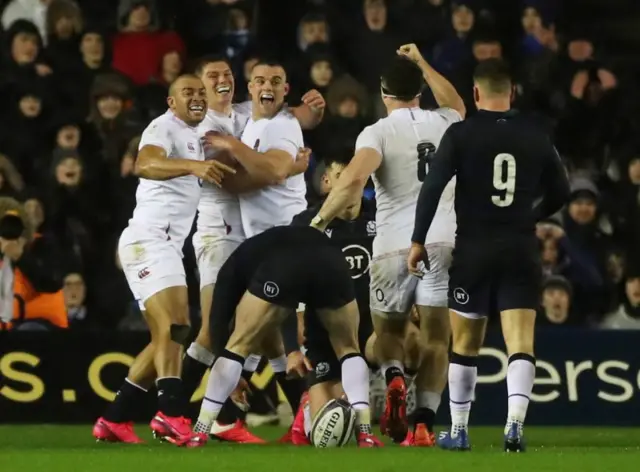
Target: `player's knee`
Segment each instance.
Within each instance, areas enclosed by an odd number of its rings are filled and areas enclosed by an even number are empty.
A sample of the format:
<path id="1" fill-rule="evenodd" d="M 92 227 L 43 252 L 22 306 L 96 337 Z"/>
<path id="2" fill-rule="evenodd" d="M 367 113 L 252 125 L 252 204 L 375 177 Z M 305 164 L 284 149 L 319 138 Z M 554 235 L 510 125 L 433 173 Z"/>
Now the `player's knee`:
<path id="1" fill-rule="evenodd" d="M 181 345 L 185 345 L 189 339 L 190 329 L 190 324 L 180 324 L 172 323 L 169 328 L 169 334 L 171 341 Z"/>

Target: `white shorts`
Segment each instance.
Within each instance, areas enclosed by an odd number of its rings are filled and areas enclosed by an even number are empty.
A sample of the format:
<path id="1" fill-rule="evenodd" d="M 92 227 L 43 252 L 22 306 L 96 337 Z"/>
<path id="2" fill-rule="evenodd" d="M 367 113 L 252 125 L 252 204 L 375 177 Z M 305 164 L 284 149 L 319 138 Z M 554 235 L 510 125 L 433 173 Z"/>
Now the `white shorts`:
<path id="1" fill-rule="evenodd" d="M 383 315 L 398 316 L 409 316 L 412 305 L 435 307 L 448 307 L 448 285 L 449 279 L 448 270 L 451 264 L 453 247 L 449 245 L 427 245 L 427 251 L 429 255 L 430 268 L 421 279 L 408 272 L 407 263 L 408 250 L 399 251 L 374 258 L 371 263 L 370 302 L 371 310 Z"/>
<path id="2" fill-rule="evenodd" d="M 197 231 L 193 236 L 193 245 L 200 278 L 200 289 L 209 285 L 215 284 L 219 272 L 222 266 L 230 256 L 241 243 L 236 239 L 229 239 L 222 235 L 211 232 L 203 232 Z"/>
<path id="3" fill-rule="evenodd" d="M 186 286 L 186 279 L 181 250 L 174 241 L 164 239 L 160 237 L 139 232 L 130 228 L 126 228 L 121 235 L 118 246 L 118 256 L 131 291 L 138 302 L 141 310 L 145 310 L 144 302 L 155 294 L 169 287 Z"/>

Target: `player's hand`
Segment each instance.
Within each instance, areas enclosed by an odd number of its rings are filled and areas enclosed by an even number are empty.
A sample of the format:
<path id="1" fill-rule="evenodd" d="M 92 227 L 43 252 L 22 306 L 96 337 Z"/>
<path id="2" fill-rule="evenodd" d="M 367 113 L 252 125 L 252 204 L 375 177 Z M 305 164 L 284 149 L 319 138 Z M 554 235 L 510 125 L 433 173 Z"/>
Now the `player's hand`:
<path id="1" fill-rule="evenodd" d="M 200 179 L 221 187 L 225 174 L 235 174 L 236 170 L 216 160 L 209 160 L 207 161 L 199 162 L 195 170 L 194 175 Z"/>
<path id="2" fill-rule="evenodd" d="M 418 48 L 416 44 L 410 43 L 412 44 L 407 44 L 403 45 L 396 51 L 399 56 L 405 57 L 417 64 L 422 61 L 424 61 L 424 59 Z"/>
<path id="3" fill-rule="evenodd" d="M 307 148 L 300 148 L 297 153 L 296 158 L 291 171 L 290 176 L 298 175 L 304 173 L 308 169 L 310 158 L 311 153 L 311 149 Z"/>
<path id="4" fill-rule="evenodd" d="M 203 138 L 205 146 L 217 150 L 223 150 L 230 151 L 235 143 L 236 139 L 229 135 L 225 135 L 215 131 L 208 131 Z"/>
<path id="5" fill-rule="evenodd" d="M 309 360 L 299 351 L 292 351 L 287 357 L 287 364 L 286 371 L 287 377 L 292 378 L 297 378 L 295 377 L 303 378 L 308 372 L 312 370 L 312 366 Z"/>
<path id="6" fill-rule="evenodd" d="M 234 390 L 231 394 L 230 397 L 234 404 L 243 411 L 248 411 L 250 405 L 248 401 L 248 394 L 250 390 L 248 383 L 245 379 L 241 377 L 238 384 Z"/>
<path id="7" fill-rule="evenodd" d="M 314 111 L 318 112 L 324 110 L 326 106 L 325 100 L 321 93 L 317 89 L 312 89 L 304 94 L 301 100 L 304 104 L 308 106 Z"/>
<path id="8" fill-rule="evenodd" d="M 413 275 L 421 278 L 424 274 L 424 270 L 419 266 L 422 261 L 426 270 L 430 270 L 429 258 L 426 249 L 423 245 L 412 243 L 410 250 L 408 255 L 407 262 L 408 271 Z"/>

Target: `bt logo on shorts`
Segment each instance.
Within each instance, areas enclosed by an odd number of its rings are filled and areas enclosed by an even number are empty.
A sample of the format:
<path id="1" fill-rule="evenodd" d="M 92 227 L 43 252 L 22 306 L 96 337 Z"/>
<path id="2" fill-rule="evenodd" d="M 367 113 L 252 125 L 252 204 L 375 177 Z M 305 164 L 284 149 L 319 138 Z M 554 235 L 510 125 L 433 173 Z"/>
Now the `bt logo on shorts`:
<path id="1" fill-rule="evenodd" d="M 316 365 L 315 370 L 315 375 L 318 379 L 319 378 L 326 376 L 329 372 L 330 371 L 330 367 L 329 363 L 323 362 L 321 362 Z"/>
<path id="2" fill-rule="evenodd" d="M 458 287 L 453 290 L 453 296 L 456 302 L 463 305 L 469 302 L 469 296 L 467 292 L 463 289 Z"/>
<path id="3" fill-rule="evenodd" d="M 368 250 L 362 246 L 355 244 L 344 247 L 343 250 L 344 256 L 350 267 L 352 279 L 357 279 L 368 273 L 371 260 L 371 256 Z"/>
<path id="4" fill-rule="evenodd" d="M 263 289 L 264 295 L 267 297 L 272 298 L 276 297 L 279 293 L 279 288 L 277 284 L 273 282 L 269 281 L 268 281 L 264 283 Z"/>
<path id="5" fill-rule="evenodd" d="M 138 272 L 138 276 L 141 280 L 145 278 L 150 275 L 150 272 L 148 268 L 146 267 L 145 267 Z"/>

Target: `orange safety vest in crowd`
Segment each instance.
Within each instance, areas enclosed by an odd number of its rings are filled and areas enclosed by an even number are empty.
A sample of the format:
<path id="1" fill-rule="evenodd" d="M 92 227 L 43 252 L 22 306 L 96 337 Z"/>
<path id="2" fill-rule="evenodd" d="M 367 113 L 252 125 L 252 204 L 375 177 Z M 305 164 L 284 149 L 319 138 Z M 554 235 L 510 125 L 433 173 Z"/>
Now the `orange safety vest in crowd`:
<path id="1" fill-rule="evenodd" d="M 59 328 L 68 328 L 68 323 L 67 312 L 62 289 L 54 293 L 37 293 L 30 282 L 17 267 L 14 271 L 14 289 L 13 320 L 30 320 L 40 319 L 48 321 L 53 325 Z M 13 323 L 4 323 L 0 322 L 0 331 L 4 329 L 7 330 L 12 328 Z M 36 238 L 41 235 L 35 235 Z"/>

